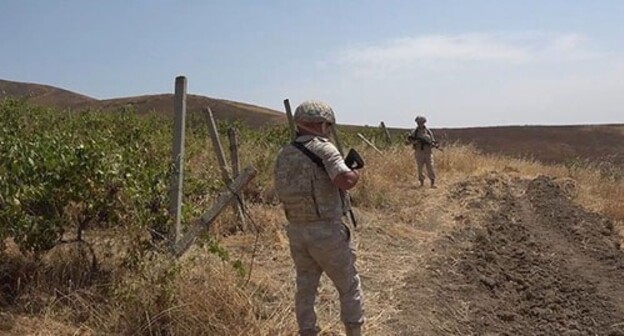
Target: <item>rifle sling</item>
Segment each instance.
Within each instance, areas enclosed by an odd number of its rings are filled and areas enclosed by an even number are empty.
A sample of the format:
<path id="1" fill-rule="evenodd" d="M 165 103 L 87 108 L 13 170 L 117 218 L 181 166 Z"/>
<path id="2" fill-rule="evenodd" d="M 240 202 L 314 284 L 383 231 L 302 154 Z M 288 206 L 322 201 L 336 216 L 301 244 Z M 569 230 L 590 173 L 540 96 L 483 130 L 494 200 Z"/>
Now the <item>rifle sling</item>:
<path id="1" fill-rule="evenodd" d="M 290 144 L 292 145 L 299 150 L 314 162 L 317 166 L 321 168 L 325 168 L 322 159 L 317 155 L 304 146 L 306 145 L 299 142 L 294 141 Z"/>

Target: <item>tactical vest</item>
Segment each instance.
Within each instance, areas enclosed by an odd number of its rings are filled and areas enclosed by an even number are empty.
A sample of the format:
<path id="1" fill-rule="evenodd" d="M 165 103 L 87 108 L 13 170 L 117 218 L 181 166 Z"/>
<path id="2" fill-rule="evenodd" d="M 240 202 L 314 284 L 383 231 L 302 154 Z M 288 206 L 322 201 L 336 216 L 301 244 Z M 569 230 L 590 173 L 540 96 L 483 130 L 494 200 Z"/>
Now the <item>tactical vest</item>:
<path id="1" fill-rule="evenodd" d="M 422 127 L 424 128 L 417 128 L 413 130 L 410 136 L 414 139 L 422 139 L 426 141 L 419 141 L 417 140 L 413 142 L 412 146 L 414 150 L 427 151 L 431 151 L 431 145 L 426 143 L 430 143 L 434 140 L 431 132 L 428 128 Z"/>
<path id="2" fill-rule="evenodd" d="M 290 223 L 308 223 L 326 221 L 340 220 L 343 213 L 342 203 L 338 189 L 333 183 L 324 168 L 319 166 L 293 145 L 289 144 L 283 148 L 278 155 L 275 168 L 275 189 L 280 200 L 283 204 L 286 216 Z M 320 140 L 314 139 L 310 142 Z"/>

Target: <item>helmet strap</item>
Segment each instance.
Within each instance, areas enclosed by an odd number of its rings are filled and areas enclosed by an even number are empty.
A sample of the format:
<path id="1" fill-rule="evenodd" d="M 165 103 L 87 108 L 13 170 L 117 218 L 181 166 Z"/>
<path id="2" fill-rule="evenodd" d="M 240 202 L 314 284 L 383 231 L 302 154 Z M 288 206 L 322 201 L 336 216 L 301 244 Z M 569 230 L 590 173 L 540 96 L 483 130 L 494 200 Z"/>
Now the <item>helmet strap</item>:
<path id="1" fill-rule="evenodd" d="M 299 134 L 300 133 L 303 135 L 313 135 L 317 136 L 328 137 L 330 133 L 330 127 L 332 126 L 328 126 L 328 123 L 323 122 L 325 123 L 320 123 L 320 129 L 316 127 L 311 127 L 305 124 L 301 123 L 296 124 L 297 129 Z"/>

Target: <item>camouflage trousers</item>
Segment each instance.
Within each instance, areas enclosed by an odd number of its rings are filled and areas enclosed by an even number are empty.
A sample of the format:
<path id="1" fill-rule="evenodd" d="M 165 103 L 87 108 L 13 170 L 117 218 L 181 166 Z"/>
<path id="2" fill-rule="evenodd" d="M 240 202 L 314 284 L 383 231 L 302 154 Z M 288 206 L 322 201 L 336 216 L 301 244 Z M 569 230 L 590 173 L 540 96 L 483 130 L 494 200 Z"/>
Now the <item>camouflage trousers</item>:
<path id="1" fill-rule="evenodd" d="M 345 325 L 354 327 L 363 324 L 363 298 L 359 276 L 355 266 L 355 252 L 348 227 L 338 220 L 332 222 L 293 224 L 287 225 L 287 233 L 289 238 L 291 254 L 296 268 L 296 282 L 295 309 L 300 335 L 316 335 L 319 331 L 314 305 L 321 275 L 324 271 L 332 281 L 338 291 L 340 297 L 341 319 Z"/>
<path id="2" fill-rule="evenodd" d="M 428 150 L 420 150 L 414 151 L 417 166 L 418 176 L 419 181 L 425 181 L 425 176 L 423 168 L 426 168 L 427 172 L 427 177 L 431 180 L 435 180 L 436 177 L 434 168 L 433 155 L 430 149 Z"/>

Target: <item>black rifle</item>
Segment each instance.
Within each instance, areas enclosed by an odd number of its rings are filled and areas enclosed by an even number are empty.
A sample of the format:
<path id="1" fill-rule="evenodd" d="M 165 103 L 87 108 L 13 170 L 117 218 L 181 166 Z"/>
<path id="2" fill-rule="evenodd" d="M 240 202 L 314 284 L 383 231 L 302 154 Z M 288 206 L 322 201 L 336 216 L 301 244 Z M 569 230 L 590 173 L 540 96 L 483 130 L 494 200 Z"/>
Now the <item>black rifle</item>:
<path id="1" fill-rule="evenodd" d="M 421 150 L 423 150 L 425 145 L 430 146 L 439 150 L 441 151 L 443 150 L 439 148 L 439 144 L 436 140 L 431 140 L 431 138 L 422 136 L 417 136 L 410 134 L 408 137 L 408 141 L 413 144 L 418 143 L 420 144 L 421 148 Z"/>
<path id="2" fill-rule="evenodd" d="M 350 169 L 355 170 L 363 168 L 365 164 L 362 158 L 358 152 L 354 149 L 352 149 L 354 148 L 350 149 L 345 159 L 345 163 Z"/>

